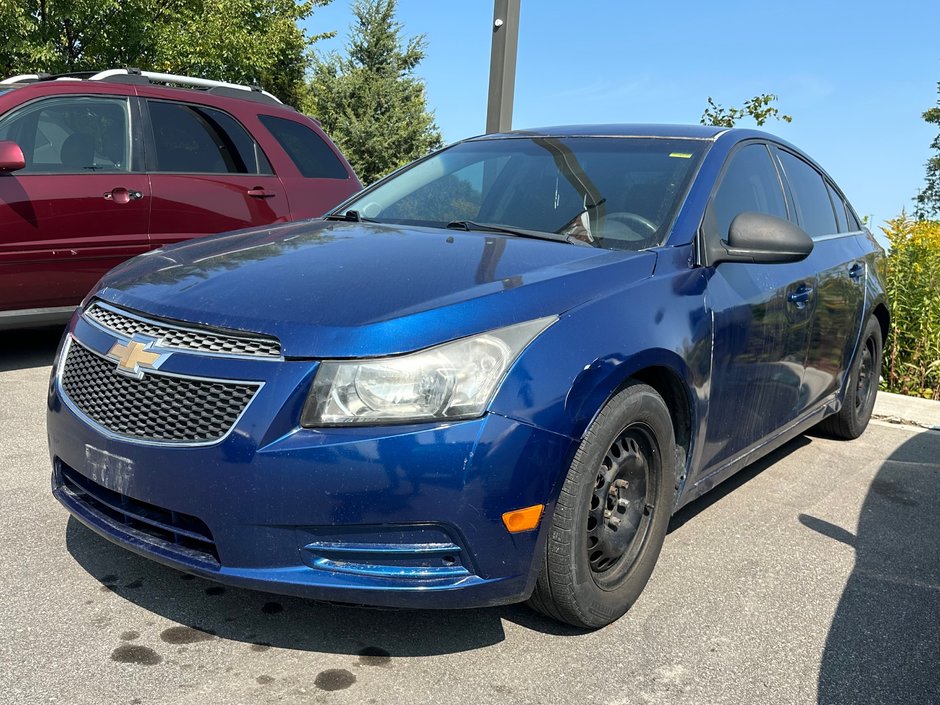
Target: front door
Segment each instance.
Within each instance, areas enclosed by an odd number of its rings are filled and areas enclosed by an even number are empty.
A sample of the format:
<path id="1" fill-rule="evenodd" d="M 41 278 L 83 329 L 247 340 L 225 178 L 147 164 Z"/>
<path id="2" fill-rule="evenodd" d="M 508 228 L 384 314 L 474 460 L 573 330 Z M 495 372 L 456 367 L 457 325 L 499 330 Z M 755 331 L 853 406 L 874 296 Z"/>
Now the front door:
<path id="1" fill-rule="evenodd" d="M 148 249 L 149 181 L 145 174 L 132 172 L 132 129 L 129 99 L 109 96 L 67 96 L 43 99 L 23 106 L 0 119 L 0 140 L 12 140 L 20 146 L 26 159 L 26 169 L 0 176 L 0 311 L 75 306 L 107 270 L 127 259 Z"/>
<path id="2" fill-rule="evenodd" d="M 801 392 L 817 283 L 805 263 L 763 264 L 724 262 L 709 270 L 705 304 L 713 320 L 712 370 L 703 468 L 729 460 L 794 419 L 802 407 Z M 706 215 L 702 236 L 726 239 L 731 222 L 740 212 L 755 211 L 785 218 L 788 214 L 781 179 L 765 144 L 749 143 L 733 152 Z"/>

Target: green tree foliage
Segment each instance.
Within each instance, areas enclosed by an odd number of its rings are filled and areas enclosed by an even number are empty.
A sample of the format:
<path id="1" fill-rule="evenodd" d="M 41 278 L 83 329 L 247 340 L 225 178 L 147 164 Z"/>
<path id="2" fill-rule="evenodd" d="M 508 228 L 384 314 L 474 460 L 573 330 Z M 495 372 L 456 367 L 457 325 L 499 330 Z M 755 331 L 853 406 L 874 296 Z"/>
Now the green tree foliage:
<path id="1" fill-rule="evenodd" d="M 754 120 L 757 126 L 762 126 L 770 119 L 781 120 L 788 123 L 792 122 L 792 116 L 781 114 L 775 104 L 779 97 L 774 94 L 761 94 L 744 101 L 743 107 L 733 107 L 727 108 L 714 102 L 713 98 L 709 96 L 707 100 L 708 104 L 700 120 L 701 124 L 722 127 L 734 127 L 736 123 L 743 118 L 750 117 Z"/>
<path id="2" fill-rule="evenodd" d="M 423 35 L 406 40 L 402 35 L 402 25 L 395 21 L 396 0 L 356 0 L 352 8 L 355 19 L 345 57 L 333 53 L 316 59 L 306 111 L 316 116 L 347 157 L 363 182 L 368 183 L 440 146 L 441 136 L 433 115 L 427 108 L 424 84 L 413 72 L 425 55 L 426 42 Z"/>
<path id="3" fill-rule="evenodd" d="M 886 284 L 891 310 L 891 325 L 885 348 L 883 372 L 884 388 L 890 391 L 940 400 L 940 221 L 916 220 L 903 214 L 899 217 L 889 221 L 883 230 L 890 243 L 887 265 Z"/>
<path id="4" fill-rule="evenodd" d="M 328 4 L 330 0 L 113 0 L 0 0 L 0 75 L 39 72 L 58 73 L 130 67 L 260 85 L 290 104 L 298 104 L 305 90 L 305 73 L 311 62 L 310 45 L 328 34 L 308 36 L 298 24 L 311 16 L 316 7 Z"/>
<path id="5" fill-rule="evenodd" d="M 938 129 L 938 134 L 931 143 L 931 148 L 934 153 L 928 160 L 926 164 L 925 186 L 916 197 L 915 216 L 920 219 L 940 217 L 940 129 Z M 932 108 L 923 113 L 923 120 L 940 128 L 940 98 L 936 107 Z M 940 94 L 940 82 L 938 82 L 938 94 Z"/>

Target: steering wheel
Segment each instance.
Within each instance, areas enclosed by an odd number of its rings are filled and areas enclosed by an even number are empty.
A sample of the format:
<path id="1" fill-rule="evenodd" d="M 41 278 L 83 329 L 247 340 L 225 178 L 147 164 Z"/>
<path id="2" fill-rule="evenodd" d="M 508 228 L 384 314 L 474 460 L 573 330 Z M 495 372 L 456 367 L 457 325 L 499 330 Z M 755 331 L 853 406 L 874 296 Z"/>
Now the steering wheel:
<path id="1" fill-rule="evenodd" d="M 638 214 L 625 211 L 609 212 L 604 215 L 604 232 L 603 237 L 630 243 L 632 245 L 639 243 L 645 244 L 657 233 L 658 227 L 648 219 Z M 612 221 L 621 226 L 612 232 L 608 227 L 608 221 Z"/>

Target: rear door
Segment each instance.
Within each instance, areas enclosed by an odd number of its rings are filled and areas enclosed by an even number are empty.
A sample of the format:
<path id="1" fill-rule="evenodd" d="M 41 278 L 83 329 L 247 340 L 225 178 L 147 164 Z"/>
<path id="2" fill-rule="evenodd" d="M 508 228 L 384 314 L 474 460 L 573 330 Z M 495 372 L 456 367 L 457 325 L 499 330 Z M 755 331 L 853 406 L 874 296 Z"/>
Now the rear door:
<path id="1" fill-rule="evenodd" d="M 857 223 L 849 230 L 844 202 L 825 177 L 813 166 L 794 153 L 778 147 L 775 152 L 784 173 L 795 208 L 795 221 L 814 239 L 814 250 L 805 262 L 817 272 L 816 303 L 812 322 L 804 382 L 805 403 L 807 407 L 816 406 L 841 390 L 845 372 L 850 362 L 860 333 L 864 304 L 866 270 L 861 249 L 857 241 L 858 229 Z"/>
<path id="2" fill-rule="evenodd" d="M 713 320 L 712 377 L 703 460 L 706 467 L 731 458 L 794 420 L 803 406 L 802 385 L 814 299 L 815 275 L 805 262 L 778 264 L 723 262 L 710 270 L 704 302 Z M 780 176 L 766 144 L 753 142 L 741 146 L 732 153 L 705 216 L 702 237 L 726 240 L 731 222 L 740 212 L 755 211 L 786 219 L 788 212 Z"/>
<path id="3" fill-rule="evenodd" d="M 147 167 L 150 175 L 153 197 L 150 234 L 155 247 L 209 234 L 281 222 L 289 219 L 290 211 L 285 190 L 259 145 L 232 115 L 217 108 L 175 101 L 146 99 L 149 122 Z"/>
<path id="4" fill-rule="evenodd" d="M 20 146 L 26 159 L 26 169 L 0 176 L 0 310 L 47 308 L 76 305 L 105 272 L 122 261 L 148 249 L 149 183 L 146 175 L 136 166 L 135 99 L 109 95 L 69 95 L 38 99 L 11 111 L 0 119 L 0 140 L 12 140 Z"/>

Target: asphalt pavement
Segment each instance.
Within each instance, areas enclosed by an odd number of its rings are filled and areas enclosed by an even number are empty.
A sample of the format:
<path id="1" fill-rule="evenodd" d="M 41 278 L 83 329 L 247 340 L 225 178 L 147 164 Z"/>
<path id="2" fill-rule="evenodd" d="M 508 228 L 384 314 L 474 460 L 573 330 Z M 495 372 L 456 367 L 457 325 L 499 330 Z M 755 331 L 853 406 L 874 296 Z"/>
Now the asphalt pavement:
<path id="1" fill-rule="evenodd" d="M 434 703 L 591 703 L 613 705 L 668 703 L 923 705 L 940 703 L 940 433 L 915 416 L 938 407 L 880 403 L 868 432 L 854 442 L 803 435 L 686 508 L 673 518 L 660 561 L 644 594 L 625 617 L 601 631 L 583 632 L 552 622 L 522 606 L 462 611 L 384 611 L 337 607 L 220 586 L 159 566 L 110 544 L 71 519 L 50 494 L 44 418 L 45 392 L 58 331 L 14 332 L 0 332 L 0 626 L 0 703 L 223 705 L 245 703 Z"/>

